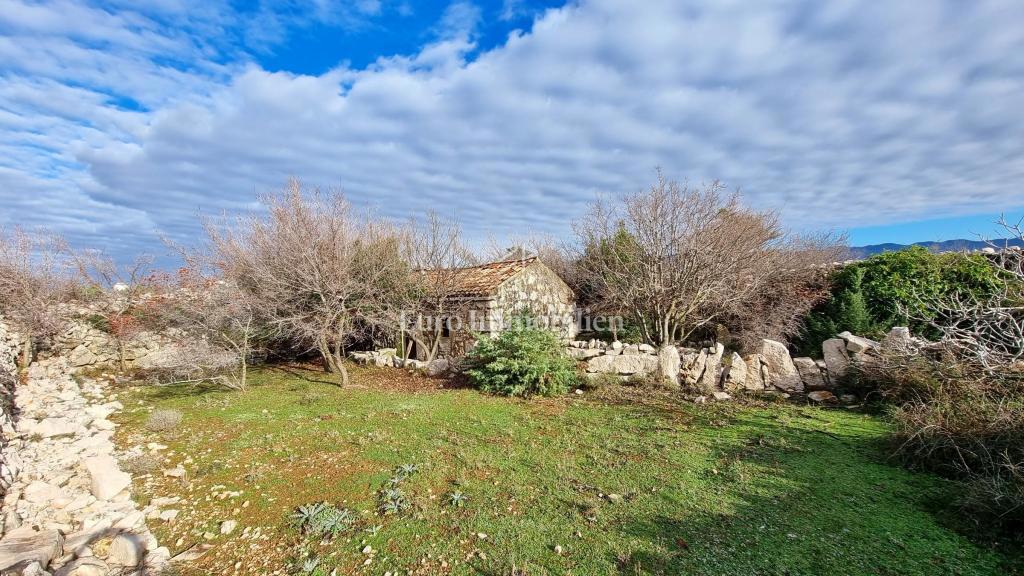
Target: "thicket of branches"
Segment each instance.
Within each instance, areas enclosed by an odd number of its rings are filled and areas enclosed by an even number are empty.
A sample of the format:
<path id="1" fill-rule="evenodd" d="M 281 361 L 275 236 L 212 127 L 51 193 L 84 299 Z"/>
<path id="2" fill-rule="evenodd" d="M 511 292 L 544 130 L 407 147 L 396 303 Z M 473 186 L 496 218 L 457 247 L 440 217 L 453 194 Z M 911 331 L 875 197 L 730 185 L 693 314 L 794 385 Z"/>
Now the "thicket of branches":
<path id="1" fill-rule="evenodd" d="M 637 324 L 647 340 L 656 344 L 670 344 L 684 340 L 696 331 L 718 323 L 729 324 L 751 339 L 792 334 L 806 311 L 825 295 L 818 266 L 835 261 L 844 251 L 841 240 L 827 236 L 801 237 L 785 232 L 776 213 L 750 210 L 741 204 L 738 195 L 728 193 L 718 181 L 698 188 L 668 180 L 659 173 L 657 182 L 648 189 L 625 196 L 617 201 L 599 199 L 575 227 L 578 241 L 576 285 L 594 308 L 624 315 Z"/>
<path id="2" fill-rule="evenodd" d="M 901 312 L 926 324 L 939 336 L 934 342 L 904 347 L 888 347 L 877 361 L 864 365 L 865 376 L 894 407 L 891 415 L 896 427 L 896 455 L 908 466 L 936 471 L 965 481 L 968 491 L 960 504 L 983 524 L 1019 531 L 1024 527 L 1024 330 L 1024 269 L 1020 252 L 1007 250 L 989 258 L 989 264 L 1001 281 L 995 290 L 983 292 L 958 291 L 939 296 L 922 290 L 914 303 Z M 1007 230 L 1021 239 L 1021 227 L 1006 225 Z"/>

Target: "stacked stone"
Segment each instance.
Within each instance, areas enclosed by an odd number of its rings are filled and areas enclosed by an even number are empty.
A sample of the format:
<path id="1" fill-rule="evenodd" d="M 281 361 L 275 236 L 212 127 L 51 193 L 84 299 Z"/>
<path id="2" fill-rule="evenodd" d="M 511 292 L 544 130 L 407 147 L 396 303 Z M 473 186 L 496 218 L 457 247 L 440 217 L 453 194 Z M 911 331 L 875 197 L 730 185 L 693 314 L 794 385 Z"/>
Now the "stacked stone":
<path id="1" fill-rule="evenodd" d="M 762 340 L 756 352 L 743 356 L 733 352 L 727 355 L 722 344 L 718 343 L 705 348 L 667 347 L 659 351 L 647 344 L 606 343 L 596 340 L 570 342 L 566 351 L 570 356 L 585 363 L 587 376 L 595 377 L 602 374 L 614 374 L 625 378 L 634 375 L 658 375 L 670 384 L 685 384 L 719 400 L 729 399 L 729 393 L 741 390 L 762 392 L 805 393 L 814 401 L 826 403 L 838 401 L 833 392 L 852 366 L 862 365 L 874 359 L 882 347 L 900 349 L 919 347 L 921 343 L 911 337 L 908 328 L 898 327 L 892 330 L 882 343 L 844 332 L 822 344 L 823 360 L 816 360 L 805 357 L 792 358 L 785 344 L 772 340 Z"/>
<path id="2" fill-rule="evenodd" d="M 70 323 L 67 329 L 55 338 L 53 349 L 54 355 L 65 356 L 72 369 L 116 367 L 120 362 L 117 341 L 109 334 L 81 320 L 75 320 Z M 169 358 L 174 361 L 178 361 L 182 355 L 178 349 L 183 338 L 176 339 L 174 333 L 164 334 L 141 332 L 126 343 L 124 352 L 126 364 L 130 367 L 146 369 L 163 367 Z"/>
<path id="3" fill-rule="evenodd" d="M 3 536 L 0 540 L 0 570 L 5 574 L 58 574 L 65 576 L 120 574 L 158 574 L 169 555 L 167 548 L 160 548 L 145 524 L 145 516 L 131 499 L 131 476 L 120 470 L 112 440 L 115 424 L 107 418 L 123 407 L 116 401 L 107 401 L 102 383 L 88 379 L 72 379 L 68 363 L 62 357 L 35 362 L 30 368 L 25 383 L 18 386 L 15 397 L 19 412 L 16 429 L 2 455 L 11 466 L 14 478 L 3 500 Z"/>

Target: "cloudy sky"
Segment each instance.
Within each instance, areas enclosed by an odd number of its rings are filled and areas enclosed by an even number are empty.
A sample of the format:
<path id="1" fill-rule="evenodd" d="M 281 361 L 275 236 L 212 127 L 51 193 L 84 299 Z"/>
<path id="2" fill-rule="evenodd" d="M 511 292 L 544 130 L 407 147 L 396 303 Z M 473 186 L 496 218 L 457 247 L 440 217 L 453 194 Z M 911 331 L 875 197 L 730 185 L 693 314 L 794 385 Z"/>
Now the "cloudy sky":
<path id="1" fill-rule="evenodd" d="M 247 5 L 209 0 L 112 1 L 108 2 L 0 0 L 0 224 L 53 227 L 80 245 L 102 246 L 118 254 L 158 248 L 162 234 L 185 242 L 197 235 L 197 215 L 256 209 L 255 197 L 296 176 L 308 184 L 342 188 L 352 200 L 401 218 L 429 208 L 458 217 L 477 238 L 534 232 L 564 233 L 593 195 L 634 190 L 649 183 L 659 165 L 671 177 L 698 182 L 717 178 L 742 190 L 749 204 L 779 210 L 794 229 L 850 229 L 854 243 L 970 237 L 1002 210 L 1019 216 L 1024 205 L 1024 3 L 1019 0 L 766 1 L 728 0 L 583 0 L 566 4 L 525 0 L 390 1 L 267 0 Z"/>

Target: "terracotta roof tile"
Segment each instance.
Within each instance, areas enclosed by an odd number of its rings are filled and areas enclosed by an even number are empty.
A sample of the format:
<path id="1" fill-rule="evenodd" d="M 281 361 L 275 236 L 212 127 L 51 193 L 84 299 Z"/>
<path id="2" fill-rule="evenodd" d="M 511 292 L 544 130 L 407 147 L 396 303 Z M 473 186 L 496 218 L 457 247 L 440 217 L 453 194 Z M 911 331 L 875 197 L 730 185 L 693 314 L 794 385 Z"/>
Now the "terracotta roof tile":
<path id="1" fill-rule="evenodd" d="M 451 272 L 455 274 L 452 280 L 455 285 L 455 289 L 451 296 L 456 297 L 486 297 L 494 295 L 501 284 L 538 260 L 535 256 L 530 258 L 496 262 L 470 267 L 454 269 L 444 272 Z M 427 270 L 427 274 L 439 271 Z"/>

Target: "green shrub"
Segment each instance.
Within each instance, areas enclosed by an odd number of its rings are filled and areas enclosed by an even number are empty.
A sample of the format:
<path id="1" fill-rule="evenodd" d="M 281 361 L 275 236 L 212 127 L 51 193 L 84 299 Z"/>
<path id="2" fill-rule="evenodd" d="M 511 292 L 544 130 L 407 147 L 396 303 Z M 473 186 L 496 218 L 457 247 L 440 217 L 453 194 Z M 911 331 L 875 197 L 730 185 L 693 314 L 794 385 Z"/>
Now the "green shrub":
<path id="1" fill-rule="evenodd" d="M 578 383 L 579 378 L 573 361 L 566 355 L 563 346 L 552 332 L 531 326 L 529 320 L 518 318 L 512 322 L 512 326 L 495 338 L 481 338 L 467 356 L 467 374 L 473 384 L 481 390 L 502 395 L 527 397 L 535 395 L 550 396 L 565 394 Z"/>
<path id="2" fill-rule="evenodd" d="M 832 276 L 832 294 L 829 299 L 815 307 L 805 320 L 801 335 L 793 343 L 800 355 L 821 358 L 821 342 L 845 330 L 865 337 L 879 337 L 894 326 L 909 326 L 914 334 L 934 339 L 939 336 L 929 324 L 930 313 L 917 304 L 922 300 L 946 299 L 957 296 L 981 300 L 994 293 L 1003 281 L 998 270 L 984 256 L 955 253 L 935 254 L 922 247 L 917 246 L 898 251 L 883 253 L 838 269 Z"/>

